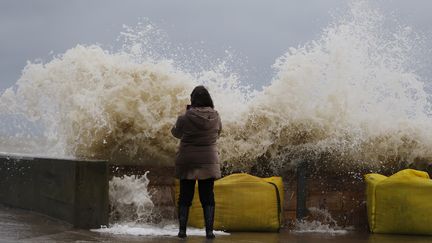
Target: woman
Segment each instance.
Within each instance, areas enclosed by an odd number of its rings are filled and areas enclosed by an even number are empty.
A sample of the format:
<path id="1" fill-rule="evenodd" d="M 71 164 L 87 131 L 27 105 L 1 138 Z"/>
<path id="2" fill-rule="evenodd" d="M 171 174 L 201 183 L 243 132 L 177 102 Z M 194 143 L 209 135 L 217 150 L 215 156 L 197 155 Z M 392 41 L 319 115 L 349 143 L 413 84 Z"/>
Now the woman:
<path id="1" fill-rule="evenodd" d="M 204 86 L 196 86 L 191 94 L 191 105 L 188 105 L 185 114 L 178 117 L 176 124 L 171 131 L 173 136 L 181 140 L 176 160 L 176 175 L 180 180 L 180 193 L 178 202 L 179 208 L 178 207 L 179 230 L 178 237 L 182 238 L 186 238 L 186 229 L 189 211 L 194 194 L 195 183 L 198 179 L 198 185 L 200 201 L 203 209 L 206 232 L 206 237 L 210 239 L 215 237 L 213 233 L 213 227 L 215 204 L 213 190 L 214 180 L 221 177 L 220 166 L 218 160 L 218 154 L 216 142 L 219 137 L 222 127 L 220 117 L 214 107 L 210 94 Z"/>

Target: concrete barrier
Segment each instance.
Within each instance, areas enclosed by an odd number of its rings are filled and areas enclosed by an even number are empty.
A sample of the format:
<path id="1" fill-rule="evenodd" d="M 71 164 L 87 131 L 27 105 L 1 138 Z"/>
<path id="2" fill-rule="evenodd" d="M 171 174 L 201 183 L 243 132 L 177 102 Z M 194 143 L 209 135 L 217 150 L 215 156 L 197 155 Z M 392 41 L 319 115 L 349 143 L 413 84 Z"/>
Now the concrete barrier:
<path id="1" fill-rule="evenodd" d="M 85 161 L 64 159 L 25 157 L 13 155 L 0 155 L 0 203 L 10 206 L 27 209 L 45 214 L 58 219 L 66 221 L 74 225 L 74 227 L 87 229 L 92 228 L 98 228 L 102 225 L 108 225 L 109 206 L 108 189 L 108 164 L 104 161 Z"/>
<path id="2" fill-rule="evenodd" d="M 357 231 L 367 231 L 367 219 L 365 199 L 365 186 L 362 175 L 366 173 L 370 173 L 370 170 L 357 170 L 356 174 L 352 174 L 352 171 L 335 171 L 312 168 L 308 167 L 308 163 L 304 163 L 296 170 L 287 170 L 283 175 L 285 195 L 283 210 L 283 217 L 284 225 L 289 228 L 294 227 L 295 221 L 299 219 L 314 220 L 323 220 L 322 215 L 312 215 L 308 212 L 308 208 L 316 208 L 328 211 L 340 227 L 349 227 L 353 226 Z M 161 214 L 166 219 L 176 219 L 175 208 L 174 183 L 174 167 L 166 167 L 135 165 L 110 165 L 110 176 L 137 175 L 143 175 L 146 171 L 150 171 L 148 177 L 150 181 L 149 190 L 152 191 L 152 199 L 156 208 L 162 212 Z M 270 175 L 254 174 L 262 177 L 266 177 Z"/>

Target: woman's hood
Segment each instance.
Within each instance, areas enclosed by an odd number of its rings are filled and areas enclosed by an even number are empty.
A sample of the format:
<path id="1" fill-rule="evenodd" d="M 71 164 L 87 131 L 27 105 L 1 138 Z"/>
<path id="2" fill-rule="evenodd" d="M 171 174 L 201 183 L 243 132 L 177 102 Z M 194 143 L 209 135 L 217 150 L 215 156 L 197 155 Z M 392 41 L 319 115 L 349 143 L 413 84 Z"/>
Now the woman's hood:
<path id="1" fill-rule="evenodd" d="M 193 107 L 187 111 L 185 115 L 187 119 L 189 119 L 197 128 L 207 130 L 211 129 L 216 128 L 218 127 L 219 117 L 218 112 L 212 108 L 210 107 Z"/>

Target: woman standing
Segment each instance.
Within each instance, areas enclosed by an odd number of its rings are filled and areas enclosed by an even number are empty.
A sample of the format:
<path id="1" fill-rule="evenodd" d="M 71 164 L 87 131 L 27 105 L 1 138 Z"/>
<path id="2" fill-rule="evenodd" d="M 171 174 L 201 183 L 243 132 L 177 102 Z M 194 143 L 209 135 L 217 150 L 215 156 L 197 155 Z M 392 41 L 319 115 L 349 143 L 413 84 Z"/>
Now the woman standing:
<path id="1" fill-rule="evenodd" d="M 213 189 L 214 184 L 214 180 L 221 177 L 220 167 L 218 159 L 218 154 L 216 142 L 219 137 L 222 127 L 221 121 L 217 111 L 214 108 L 213 102 L 207 89 L 203 86 L 196 86 L 191 94 L 191 105 L 188 105 L 185 114 L 179 116 L 175 125 L 171 131 L 173 136 L 181 140 L 176 160 L 176 175 L 180 180 L 180 193 L 178 201 L 179 209 L 178 207 L 179 230 L 178 237 L 182 238 L 186 238 L 186 229 L 189 211 L 193 199 L 196 180 L 198 180 L 198 185 L 200 201 L 203 209 L 206 232 L 206 238 L 210 239 L 215 237 L 213 233 L 213 226 L 215 205 Z"/>

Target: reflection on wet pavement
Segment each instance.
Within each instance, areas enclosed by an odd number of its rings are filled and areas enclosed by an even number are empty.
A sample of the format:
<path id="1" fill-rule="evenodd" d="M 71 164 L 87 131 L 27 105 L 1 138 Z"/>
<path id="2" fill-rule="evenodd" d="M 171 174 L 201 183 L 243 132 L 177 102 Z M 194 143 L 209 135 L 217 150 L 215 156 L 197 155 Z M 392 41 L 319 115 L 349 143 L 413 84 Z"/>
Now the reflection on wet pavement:
<path id="1" fill-rule="evenodd" d="M 220 236 L 212 241 L 207 240 L 201 236 L 195 236 L 189 237 L 185 240 L 179 239 L 175 237 L 153 237 L 133 236 L 104 234 L 85 230 L 75 229 L 70 225 L 43 215 L 25 210 L 15 209 L 0 205 L 0 242 L 188 242 L 192 243 L 211 242 L 219 242 L 223 243 L 234 242 L 256 243 L 260 242 L 273 243 L 279 242 L 302 243 L 330 242 L 335 243 L 355 243 L 359 242 L 376 243 L 407 243 L 405 242 L 421 243 L 432 242 L 432 237 L 424 236 L 390 235 L 359 233 L 355 232 L 342 235 L 336 235 L 304 233 L 291 233 L 287 231 L 283 231 L 280 233 L 245 233 L 235 232 L 227 236 Z"/>

